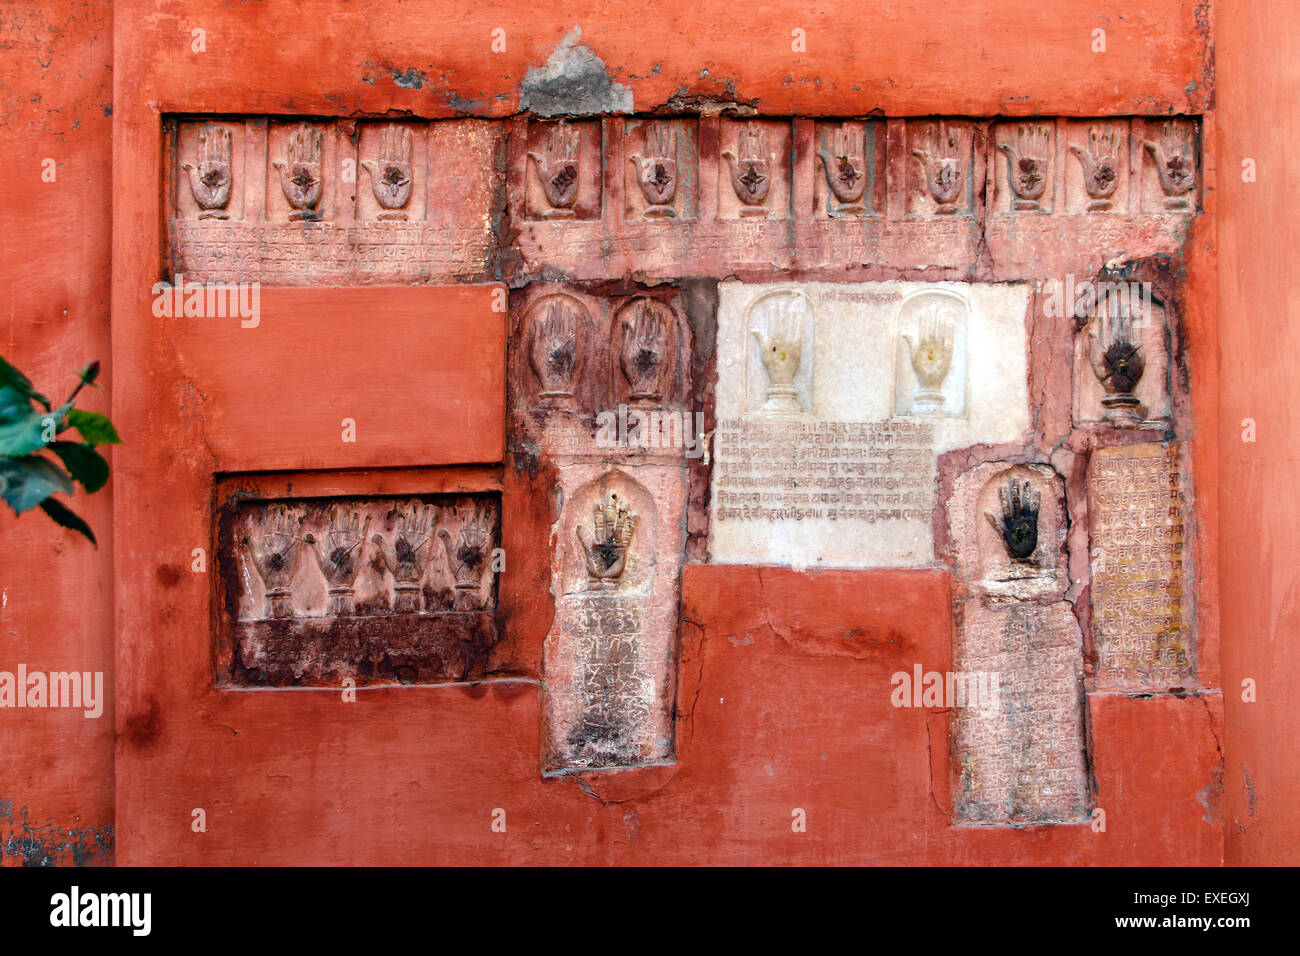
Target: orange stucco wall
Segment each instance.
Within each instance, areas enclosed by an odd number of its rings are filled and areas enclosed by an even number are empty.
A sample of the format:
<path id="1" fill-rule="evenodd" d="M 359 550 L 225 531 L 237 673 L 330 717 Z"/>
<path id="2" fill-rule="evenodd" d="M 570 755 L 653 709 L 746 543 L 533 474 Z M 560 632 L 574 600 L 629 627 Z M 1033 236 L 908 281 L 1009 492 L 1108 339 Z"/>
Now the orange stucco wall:
<path id="1" fill-rule="evenodd" d="M 172 604 L 160 568 L 185 567 L 191 541 L 115 548 L 113 521 L 151 522 L 156 502 L 124 492 L 147 485 L 151 465 L 181 468 L 172 450 L 137 446 L 113 452 L 119 480 L 80 508 L 101 538 L 98 552 L 37 516 L 0 515 L 0 647 L 4 661 L 104 671 L 121 693 L 98 722 L 59 710 L 0 714 L 0 861 L 162 863 L 635 862 L 1170 863 L 1297 862 L 1300 828 L 1294 800 L 1300 756 L 1281 749 L 1300 707 L 1288 695 L 1300 668 L 1285 628 L 1295 614 L 1287 565 L 1289 422 L 1282 250 L 1295 226 L 1287 208 L 1288 122 L 1300 28 L 1286 26 L 1286 3 L 1263 9 L 1168 0 L 1141 5 L 1053 0 L 1026 12 L 1015 3 L 915 1 L 875 9 L 848 2 L 737 18 L 724 5 L 668 4 L 647 20 L 643 6 L 585 2 L 556 13 L 486 2 L 451 18 L 440 0 L 387 5 L 261 2 L 250 8 L 195 2 L 124 3 L 111 10 L 54 2 L 0 13 L 0 126 L 9 147 L 0 152 L 0 351 L 52 392 L 90 358 L 124 357 L 133 370 L 149 367 L 147 326 L 125 315 L 109 340 L 110 250 L 116 251 L 114 309 L 137 310 L 158 250 L 157 194 L 131 188 L 158 172 L 158 110 L 510 115 L 526 68 L 541 64 L 575 23 L 642 109 L 681 95 L 743 100 L 776 114 L 1074 115 L 1195 113 L 1207 116 L 1206 156 L 1223 167 L 1205 204 L 1221 226 L 1217 344 L 1213 228 L 1196 230 L 1187 250 L 1189 284 L 1201 304 L 1189 310 L 1202 568 L 1222 567 L 1198 588 L 1201 633 L 1209 659 L 1218 660 L 1220 625 L 1228 723 L 1204 698 L 1095 698 L 1089 718 L 1097 793 L 1111 820 L 1105 835 L 1083 826 L 958 833 L 946 824 L 946 720 L 919 710 L 895 712 L 887 723 L 859 703 L 863 681 L 882 679 L 872 646 L 845 647 L 843 633 L 896 637 L 936 666 L 947 659 L 950 624 L 945 576 L 877 578 L 865 593 L 852 577 L 692 566 L 684 576 L 678 765 L 609 777 L 604 790 L 538 777 L 537 686 L 529 681 L 466 689 L 369 690 L 349 713 L 319 695 L 208 694 L 203 671 L 185 653 L 207 640 Z M 117 382 L 119 425 L 146 421 L 149 386 L 140 378 Z M 152 591 L 117 587 L 116 561 L 145 561 Z M 1259 702 L 1245 705 L 1234 691 L 1243 676 L 1259 681 Z M 108 411 L 114 368 L 88 406 Z M 1240 156 L 1257 159 L 1258 182 L 1239 182 Z M 1259 442 L 1242 444 L 1238 421 L 1256 419 Z M 205 805 L 209 832 L 193 834 L 190 812 Z M 494 27 L 506 29 L 506 53 L 487 52 Z M 1107 29 L 1108 54 L 1089 49 L 1094 27 Z M 792 808 L 808 812 L 808 833 L 791 833 Z M 209 54 L 192 53 L 191 29 L 205 29 Z M 808 54 L 790 52 L 791 29 L 805 30 Z M 506 808 L 509 833 L 490 831 L 495 808 Z M 57 182 L 41 182 L 43 158 L 56 159 Z M 418 89 L 395 80 L 414 69 L 426 77 Z M 144 675 L 167 671 L 175 680 L 146 684 Z"/>

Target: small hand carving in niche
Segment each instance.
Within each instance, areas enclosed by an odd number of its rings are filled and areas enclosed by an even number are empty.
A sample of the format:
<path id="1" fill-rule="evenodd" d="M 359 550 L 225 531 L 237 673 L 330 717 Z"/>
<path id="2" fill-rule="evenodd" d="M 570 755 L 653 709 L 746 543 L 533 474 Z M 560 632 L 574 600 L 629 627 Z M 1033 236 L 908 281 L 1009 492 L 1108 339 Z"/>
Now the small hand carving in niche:
<path id="1" fill-rule="evenodd" d="M 273 160 L 273 165 L 279 170 L 283 192 L 293 209 L 289 218 L 293 220 L 317 221 L 322 217 L 317 207 L 322 194 L 322 131 L 305 123 L 300 125 L 289 135 L 286 145 L 286 158 Z"/>
<path id="2" fill-rule="evenodd" d="M 737 146 L 738 157 L 729 150 L 723 151 L 721 155 L 728 161 L 733 189 L 743 205 L 740 211 L 742 216 L 762 216 L 768 214 L 764 204 L 770 188 L 773 162 L 769 150 L 767 130 L 757 123 L 749 122 L 739 135 Z"/>
<path id="3" fill-rule="evenodd" d="M 593 532 L 582 526 L 577 527 L 576 535 L 583 550 L 588 576 L 587 590 L 611 590 L 617 588 L 624 570 L 637 519 L 617 494 L 611 493 L 606 500 L 597 500 L 593 505 Z"/>
<path id="4" fill-rule="evenodd" d="M 644 218 L 672 218 L 677 216 L 672 204 L 678 184 L 677 153 L 677 134 L 673 126 L 666 122 L 652 122 L 647 126 L 644 147 L 647 155 L 633 154 L 628 159 L 633 164 L 638 184 L 646 200 L 650 205 L 643 213 Z"/>
<path id="5" fill-rule="evenodd" d="M 572 399 L 575 383 L 582 363 L 582 355 L 579 345 L 580 316 L 574 302 L 558 296 L 547 301 L 544 315 L 535 322 L 530 353 L 531 364 L 542 386 L 541 399 L 561 402 Z"/>
<path id="6" fill-rule="evenodd" d="M 1165 206 L 1171 209 L 1187 209 L 1191 204 L 1187 195 L 1195 184 L 1195 133 L 1189 125 L 1171 121 L 1162 124 L 1159 142 L 1145 141 L 1145 147 L 1151 154 L 1155 162 L 1161 188 L 1165 195 Z"/>
<path id="7" fill-rule="evenodd" d="M 767 305 L 768 330 L 754 329 L 753 334 L 759 345 L 761 359 L 769 380 L 765 402 L 760 409 L 763 413 L 799 414 L 803 411 L 798 401 L 798 391 L 793 383 L 802 359 L 803 311 L 798 299 L 772 298 Z"/>
<path id="8" fill-rule="evenodd" d="M 438 535 L 444 546 L 455 583 L 456 595 L 455 604 L 456 610 L 471 610 L 481 608 L 483 604 L 478 592 L 482 584 L 484 571 L 488 567 L 492 546 L 492 524 L 490 511 L 477 505 L 470 509 L 459 510 L 460 528 L 454 541 L 446 529 L 439 530 Z"/>
<path id="9" fill-rule="evenodd" d="M 985 512 L 986 518 L 1001 538 L 1012 561 L 1030 563 L 1037 548 L 1041 493 L 1033 489 L 1030 481 L 1011 478 L 1007 485 L 998 489 L 1001 512 L 1001 518 L 991 512 Z"/>
<path id="10" fill-rule="evenodd" d="M 547 134 L 543 155 L 532 151 L 528 154 L 535 165 L 540 183 L 547 202 L 552 208 L 544 213 L 544 217 L 552 219 L 573 218 L 575 214 L 573 207 L 577 198 L 579 179 L 580 133 L 562 120 L 552 125 Z"/>
<path id="11" fill-rule="evenodd" d="M 371 519 L 367 515 L 362 526 L 358 512 L 339 514 L 337 506 L 330 509 L 330 524 L 323 543 L 309 532 L 304 538 L 305 542 L 312 545 L 318 565 L 327 582 L 330 597 L 327 614 L 334 617 L 354 614 L 354 583 L 362 565 L 357 548 L 363 545 Z"/>
<path id="12" fill-rule="evenodd" d="M 231 163 L 232 149 L 230 128 L 212 123 L 205 123 L 197 132 L 197 165 L 185 162 L 180 166 L 188 173 L 192 194 L 201 211 L 199 219 L 226 219 L 230 216 L 225 210 L 229 202 L 232 184 L 232 168 Z"/>
<path id="13" fill-rule="evenodd" d="M 832 215 L 849 215 L 863 212 L 865 207 L 861 201 L 866 187 L 865 128 L 862 124 L 846 122 L 838 127 L 833 134 L 832 151 L 818 150 L 829 187 L 838 203 L 832 210 Z"/>
<path id="14" fill-rule="evenodd" d="M 306 515 L 292 514 L 282 506 L 269 508 L 262 518 L 259 539 L 254 545 L 246 534 L 242 539 L 241 546 L 250 556 L 253 564 L 264 585 L 266 601 L 265 618 L 292 618 L 294 614 L 291 592 L 293 575 L 297 564 L 303 539 L 298 535 Z"/>
<path id="15" fill-rule="evenodd" d="M 421 506 L 419 501 L 411 503 L 409 511 L 398 513 L 391 543 L 380 534 L 374 535 L 372 539 L 379 549 L 382 562 L 394 579 L 394 613 L 416 613 L 420 611 L 420 584 L 428 559 L 427 547 L 431 541 L 439 510 L 430 505 Z"/>
<path id="16" fill-rule="evenodd" d="M 370 174 L 372 190 L 376 200 L 383 210 L 377 215 L 380 220 L 405 220 L 408 216 L 402 211 L 409 201 L 412 191 L 412 157 L 413 137 L 410 129 L 396 124 L 388 124 L 382 130 L 377 160 L 362 160 L 361 165 Z"/>
<path id="17" fill-rule="evenodd" d="M 647 299 L 640 299 L 634 306 L 634 316 L 624 320 L 620 361 L 623 373 L 631 388 L 630 399 L 639 402 L 659 402 L 662 398 L 667 362 L 668 318 L 664 307 Z"/>
<path id="18" fill-rule="evenodd" d="M 1132 318 L 1126 308 L 1118 307 L 1112 316 L 1108 296 L 1102 296 L 1097 301 L 1096 327 L 1089 332 L 1089 357 L 1093 370 L 1106 392 L 1102 400 L 1107 420 L 1134 421 L 1141 419 L 1141 406 L 1135 392 L 1145 370 L 1145 359 L 1140 342 L 1136 340 Z"/>
<path id="19" fill-rule="evenodd" d="M 1015 147 L 1009 143 L 999 144 L 999 148 L 1007 154 L 1009 186 L 1015 197 L 1011 205 L 1013 210 L 1032 211 L 1041 209 L 1040 200 L 1046 189 L 1051 147 L 1051 136 L 1048 127 L 1041 124 L 1025 124 L 1018 128 Z"/>
<path id="20" fill-rule="evenodd" d="M 942 215 L 953 214 L 958 210 L 957 201 L 962 191 L 964 181 L 960 132 L 945 126 L 942 120 L 925 128 L 924 148 L 913 149 L 913 153 L 922 163 L 926 186 L 937 205 L 935 212 Z"/>
<path id="21" fill-rule="evenodd" d="M 1079 160 L 1083 171 L 1083 183 L 1090 200 L 1086 208 L 1090 211 L 1100 211 L 1112 208 L 1111 197 L 1115 191 L 1118 181 L 1120 135 L 1115 129 L 1105 126 L 1091 126 L 1088 132 L 1088 145 L 1086 149 L 1074 144 L 1069 147 Z"/>
<path id="22" fill-rule="evenodd" d="M 907 334 L 903 335 L 918 383 L 908 414 L 919 415 L 943 413 L 945 406 L 945 398 L 942 388 L 952 362 L 956 321 L 953 316 L 938 307 L 932 307 L 919 313 L 916 343 Z"/>

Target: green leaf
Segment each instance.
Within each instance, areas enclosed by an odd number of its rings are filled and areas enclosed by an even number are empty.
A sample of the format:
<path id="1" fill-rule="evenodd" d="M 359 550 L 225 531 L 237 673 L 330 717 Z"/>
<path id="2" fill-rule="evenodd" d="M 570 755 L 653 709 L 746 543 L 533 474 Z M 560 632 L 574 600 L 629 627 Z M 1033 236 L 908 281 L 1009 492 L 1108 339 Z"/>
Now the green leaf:
<path id="1" fill-rule="evenodd" d="M 26 457 L 14 459 L 0 459 L 0 494 L 17 514 L 40 504 L 55 492 L 73 493 L 72 479 L 47 459 L 31 455 Z"/>
<path id="2" fill-rule="evenodd" d="M 121 439 L 111 421 L 103 414 L 73 408 L 67 412 L 67 422 L 70 427 L 75 427 L 89 445 L 120 444 Z"/>
<path id="3" fill-rule="evenodd" d="M 40 507 L 56 522 L 63 526 L 79 532 L 89 539 L 97 547 L 97 542 L 91 529 L 85 521 L 61 503 L 56 499 L 50 498 L 41 503 Z"/>
<path id="4" fill-rule="evenodd" d="M 74 442 L 56 441 L 48 446 L 61 460 L 73 478 L 81 483 L 87 492 L 95 492 L 105 485 L 109 477 L 109 466 L 103 457 L 90 446 Z"/>
<path id="5" fill-rule="evenodd" d="M 50 403 L 46 397 L 34 389 L 31 383 L 21 371 L 0 357 L 0 387 L 6 386 L 14 389 L 27 398 L 33 399 L 49 409 Z"/>
<path id="6" fill-rule="evenodd" d="M 18 389 L 8 384 L 0 388 L 0 456 L 18 458 L 38 450 L 52 440 L 61 420 L 61 415 L 50 412 L 42 412 L 32 406 L 30 399 Z M 49 420 L 53 420 L 53 428 L 47 424 Z"/>

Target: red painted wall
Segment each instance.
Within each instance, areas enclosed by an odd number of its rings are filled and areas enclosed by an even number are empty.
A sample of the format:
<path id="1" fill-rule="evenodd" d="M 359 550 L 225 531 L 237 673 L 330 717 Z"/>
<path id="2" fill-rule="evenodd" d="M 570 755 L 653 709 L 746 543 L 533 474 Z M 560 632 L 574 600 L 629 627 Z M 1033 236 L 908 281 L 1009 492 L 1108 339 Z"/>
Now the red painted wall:
<path id="1" fill-rule="evenodd" d="M 1205 113 L 1207 168 L 1222 155 L 1221 339 L 1216 340 L 1213 220 L 1189 241 L 1189 322 L 1203 570 L 1222 557 L 1224 674 L 1230 725 L 1206 699 L 1094 697 L 1090 717 L 1096 787 L 1109 829 L 955 830 L 947 825 L 946 716 L 918 710 L 882 711 L 862 690 L 887 679 L 886 646 L 941 668 L 949 653 L 948 583 L 944 571 L 861 587 L 855 576 L 693 566 L 684 576 L 678 765 L 604 777 L 594 789 L 538 777 L 538 694 L 534 678 L 480 688 L 370 689 L 348 706 L 331 694 L 207 692 L 183 649 L 204 644 L 161 587 L 120 590 L 115 648 L 113 552 L 136 580 L 160 581 L 156 568 L 187 563 L 191 542 L 157 536 L 159 497 L 123 491 L 151 487 L 149 465 L 169 464 L 184 487 L 191 448 L 125 447 L 114 454 L 115 482 L 82 509 L 102 539 L 98 553 L 37 516 L 0 516 L 0 663 L 106 670 L 120 660 L 117 753 L 110 724 L 54 711 L 0 713 L 0 835 L 23 834 L 23 812 L 53 860 L 76 863 L 116 819 L 118 863 L 575 862 L 1215 863 L 1225 854 L 1218 771 L 1225 764 L 1229 862 L 1296 862 L 1300 843 L 1294 800 L 1298 757 L 1277 752 L 1297 714 L 1285 693 L 1299 675 L 1285 625 L 1294 615 L 1285 549 L 1262 575 L 1258 549 L 1287 541 L 1286 483 L 1286 323 L 1276 301 L 1284 264 L 1260 268 L 1293 223 L 1274 202 L 1288 182 L 1286 90 L 1272 86 L 1297 38 L 1277 28 L 1285 15 L 1219 11 L 1219 113 L 1213 113 L 1208 5 L 1168 0 L 1143 5 L 1053 0 L 1026 14 L 1015 4 L 912 2 L 871 10 L 847 2 L 746 19 L 687 3 L 651 21 L 607 3 L 567 4 L 562 15 L 486 2 L 450 21 L 437 0 L 400 5 L 401 24 L 440 24 L 426 31 L 396 27 L 381 5 L 117 3 L 116 123 L 108 115 L 112 46 L 108 11 L 56 4 L 0 14 L 1 127 L 12 147 L 0 154 L 4 354 L 52 391 L 91 357 L 108 359 L 109 225 L 115 232 L 115 354 L 142 370 L 155 346 L 137 312 L 157 268 L 157 196 L 158 110 L 343 113 L 395 109 L 450 116 L 454 106 L 501 117 L 516 109 L 519 83 L 575 24 L 643 109 L 685 93 L 756 101 L 762 113 L 1014 114 Z M 143 433 L 150 387 L 140 377 L 119 380 L 115 412 Z M 1214 659 L 1219 631 L 1215 575 L 1199 583 L 1202 646 Z M 1259 183 L 1236 181 L 1242 142 L 1258 143 Z M 1260 703 L 1244 706 L 1233 691 L 1243 675 L 1261 680 Z M 131 529 L 131 548 L 113 540 L 111 496 Z M 1261 440 L 1242 446 L 1237 421 L 1254 415 Z M 57 184 L 39 182 L 45 155 L 60 163 Z M 394 72 L 424 72 L 420 90 L 395 84 Z M 1091 29 L 1106 28 L 1109 54 L 1091 53 Z M 490 30 L 507 29 L 507 52 L 489 53 Z M 791 29 L 806 30 L 808 54 L 790 53 Z M 206 807 L 208 833 L 191 832 L 191 810 Z M 192 29 L 205 29 L 209 54 L 192 53 Z M 793 808 L 807 811 L 808 833 L 791 833 Z M 506 809 L 508 832 L 490 831 L 493 809 Z M 1218 537 L 1219 467 L 1228 496 Z M 119 160 L 110 221 L 110 148 Z M 108 410 L 107 384 L 90 407 Z"/>
<path id="2" fill-rule="evenodd" d="M 85 397 L 85 407 L 108 413 L 111 397 L 109 319 L 112 93 L 111 8 L 105 5 L 53 2 L 5 5 L 0 11 L 0 230 L 0 353 L 29 375 L 38 389 L 60 398 L 72 390 L 79 369 L 95 358 L 105 362 L 99 388 Z M 87 519 L 99 538 L 99 550 L 36 511 L 17 520 L 5 505 L 0 511 L 0 669 L 104 671 L 107 700 L 102 718 L 86 719 L 79 710 L 0 710 L 0 861 L 5 864 L 106 862 L 113 828 L 113 549 L 111 487 L 90 498 L 79 494 L 72 507 Z M 54 160 L 56 181 L 42 181 L 43 162 Z"/>
<path id="3" fill-rule="evenodd" d="M 1217 19 L 1220 182 L 1221 502 L 1222 540 L 1220 553 L 1226 734 L 1225 742 L 1226 854 L 1231 864 L 1300 864 L 1300 702 L 1300 588 L 1294 534 L 1300 531 L 1300 512 L 1291 489 L 1300 452 L 1300 382 L 1292 359 L 1300 345 L 1300 296 L 1290 280 L 1295 271 L 1293 252 L 1300 243 L 1300 201 L 1293 186 L 1300 174 L 1300 157 L 1295 146 L 1300 124 L 1294 105 L 1300 95 L 1300 20 L 1292 3 L 1224 4 Z M 1257 683 L 1256 702 L 1244 702 L 1242 680 Z M 1254 159 L 1256 181 L 1243 181 L 1243 160 Z M 1255 421 L 1256 442 L 1243 441 L 1247 418 Z"/>

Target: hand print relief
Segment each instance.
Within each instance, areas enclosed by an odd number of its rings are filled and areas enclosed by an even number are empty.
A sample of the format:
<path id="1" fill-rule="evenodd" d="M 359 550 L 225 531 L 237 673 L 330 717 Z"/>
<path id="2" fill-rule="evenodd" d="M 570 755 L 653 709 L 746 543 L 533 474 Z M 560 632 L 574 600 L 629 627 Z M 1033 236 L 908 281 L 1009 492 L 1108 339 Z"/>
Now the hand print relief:
<path id="1" fill-rule="evenodd" d="M 900 305 L 900 338 L 904 360 L 897 363 L 897 414 L 911 416 L 962 416 L 965 411 L 966 371 L 966 329 L 969 305 L 955 293 L 935 291 L 914 294 Z"/>
<path id="2" fill-rule="evenodd" d="M 829 211 L 832 216 L 856 215 L 867 211 L 865 194 L 869 179 L 866 150 L 866 126 L 860 123 L 847 122 L 828 129 L 824 125 L 821 132 L 824 145 L 817 150 L 822 171 L 833 200 Z"/>
<path id="3" fill-rule="evenodd" d="M 673 316 L 667 307 L 650 299 L 640 298 L 621 311 L 622 327 L 622 340 L 619 352 L 620 369 L 630 388 L 629 399 L 636 403 L 656 404 L 663 400 L 665 391 L 665 379 L 669 369 Z"/>
<path id="4" fill-rule="evenodd" d="M 768 133 L 762 124 L 748 122 L 739 134 L 736 152 L 724 150 L 721 155 L 727 161 L 731 184 L 742 205 L 740 216 L 766 216 L 768 211 L 764 205 L 771 187 L 775 156 L 771 151 Z"/>
<path id="5" fill-rule="evenodd" d="M 637 515 L 629 511 L 628 504 L 612 492 L 606 499 L 595 501 L 592 510 L 592 527 L 578 526 L 576 536 L 582 548 L 588 576 L 587 590 L 616 590 L 624 571 L 637 521 Z"/>
<path id="6" fill-rule="evenodd" d="M 1142 418 L 1142 405 L 1135 393 L 1146 369 L 1146 360 L 1140 337 L 1136 332 L 1132 315 L 1127 307 L 1113 304 L 1109 296 L 1102 296 L 1097 300 L 1096 315 L 1089 333 L 1088 348 L 1089 361 L 1098 380 L 1106 392 L 1101 401 L 1107 420 L 1136 422 Z"/>
<path id="7" fill-rule="evenodd" d="M 754 302 L 750 309 L 751 336 L 757 345 L 758 365 L 765 380 L 762 402 L 757 412 L 778 415 L 799 414 L 809 410 L 811 402 L 813 312 L 808 299 L 797 292 L 777 292 L 762 297 Z"/>
<path id="8" fill-rule="evenodd" d="M 1071 143 L 1069 148 L 1078 160 L 1082 171 L 1082 183 L 1088 199 L 1086 206 L 1086 211 L 1106 211 L 1114 207 L 1124 165 L 1121 160 L 1126 147 L 1123 132 L 1114 125 L 1094 124 L 1087 127 L 1086 138 L 1083 143 Z"/>
<path id="9" fill-rule="evenodd" d="M 572 407 L 575 389 L 585 360 L 585 344 L 590 320 L 583 305 L 570 296 L 560 294 L 541 298 L 527 313 L 531 329 L 529 351 L 530 364 L 540 386 L 539 397 L 545 405 Z"/>
<path id="10" fill-rule="evenodd" d="M 573 208 L 577 198 L 580 181 L 581 139 L 578 131 L 563 121 L 551 124 L 545 138 L 542 152 L 532 151 L 528 153 L 549 208 L 543 214 L 544 218 L 559 219 L 575 217 Z"/>
<path id="11" fill-rule="evenodd" d="M 369 175 L 372 193 L 381 210 L 377 215 L 378 220 L 405 220 L 409 217 L 405 210 L 412 197 L 414 173 L 412 158 L 414 138 L 410 129 L 396 124 L 385 124 L 381 130 L 377 158 L 361 160 L 360 165 Z"/>
<path id="12" fill-rule="evenodd" d="M 1028 480 L 1018 480 L 1014 477 L 997 490 L 1001 507 L 999 515 L 989 510 L 984 512 L 987 520 L 1000 537 L 1010 558 L 1018 562 L 1030 562 L 1037 550 L 1039 513 L 1041 505 L 1041 493 L 1033 488 Z"/>
<path id="13" fill-rule="evenodd" d="M 1147 127 L 1148 138 L 1142 143 L 1154 164 L 1156 175 L 1165 208 L 1171 210 L 1191 210 L 1195 204 L 1194 188 L 1196 184 L 1196 131 L 1193 125 L 1185 121 L 1171 120 L 1159 124 L 1159 135 L 1151 136 L 1155 124 L 1148 122 Z"/>
<path id="14" fill-rule="evenodd" d="M 1011 209 L 1018 211 L 1040 211 L 1045 207 L 1044 195 L 1047 191 L 1053 146 L 1053 140 L 1049 126 L 1039 123 L 1021 124 L 1015 128 L 1015 135 L 998 144 L 998 148 L 1005 154 L 1007 162 L 1007 183 L 1012 194 Z"/>
<path id="15" fill-rule="evenodd" d="M 233 178 L 231 130 L 226 126 L 206 122 L 197 132 L 197 162 L 182 162 L 181 167 L 188 175 L 193 198 L 201 210 L 199 219 L 227 219 Z"/>
<path id="16" fill-rule="evenodd" d="M 939 121 L 925 124 L 916 145 L 911 151 L 918 163 L 921 174 L 920 185 L 913 198 L 930 200 L 928 207 L 913 205 L 913 212 L 937 215 L 953 215 L 965 207 L 968 187 L 967 170 L 970 152 L 964 129 L 949 122 Z"/>
<path id="17" fill-rule="evenodd" d="M 321 219 L 320 205 L 323 187 L 323 134 L 321 129 L 306 123 L 300 123 L 286 137 L 283 158 L 272 159 L 272 167 L 278 171 L 281 189 L 292 210 L 289 214 L 289 220 L 314 221 Z"/>
<path id="18" fill-rule="evenodd" d="M 218 535 L 223 619 L 219 653 L 223 680 L 233 684 L 276 686 L 328 684 L 349 675 L 360 683 L 462 680 L 480 674 L 497 633 L 495 618 L 499 506 L 492 495 L 439 496 L 424 498 L 366 498 L 264 502 L 232 500 L 221 512 Z"/>
<path id="19" fill-rule="evenodd" d="M 636 178 L 636 182 L 649 205 L 641 214 L 646 218 L 674 218 L 677 212 L 672 205 L 679 184 L 677 153 L 677 131 L 671 124 L 663 122 L 652 122 L 647 127 L 644 140 L 644 154 L 634 153 L 629 156 Z"/>

